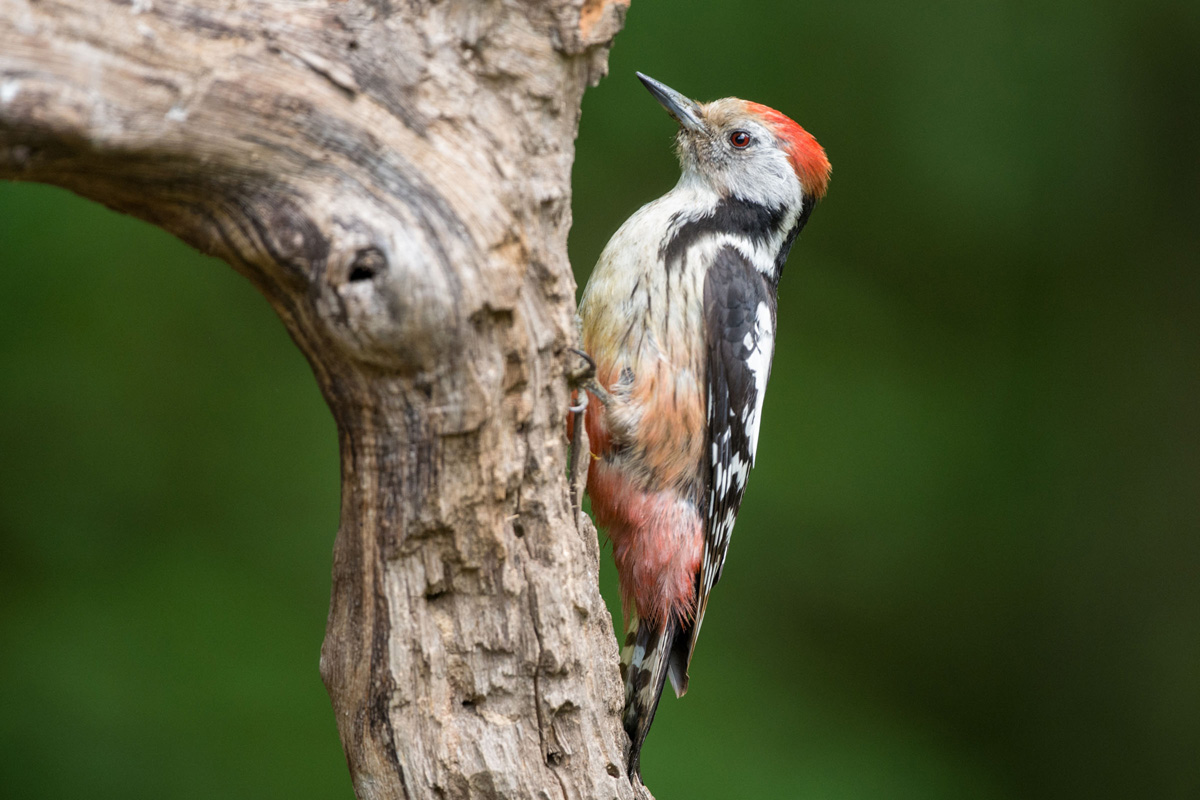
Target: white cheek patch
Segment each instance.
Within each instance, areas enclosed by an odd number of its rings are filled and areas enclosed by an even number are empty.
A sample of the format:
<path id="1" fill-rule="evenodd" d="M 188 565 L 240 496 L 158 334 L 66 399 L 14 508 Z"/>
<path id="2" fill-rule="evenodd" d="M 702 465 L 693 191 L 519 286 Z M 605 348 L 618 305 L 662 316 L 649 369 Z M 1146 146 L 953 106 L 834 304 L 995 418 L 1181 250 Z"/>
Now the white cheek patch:
<path id="1" fill-rule="evenodd" d="M 719 176 L 727 192 L 770 206 L 797 206 L 801 198 L 801 186 L 786 153 L 775 145 L 768 143 L 768 136 L 755 137 L 763 139 L 755 148 L 752 159 L 739 161 L 734 168 L 723 170 Z"/>

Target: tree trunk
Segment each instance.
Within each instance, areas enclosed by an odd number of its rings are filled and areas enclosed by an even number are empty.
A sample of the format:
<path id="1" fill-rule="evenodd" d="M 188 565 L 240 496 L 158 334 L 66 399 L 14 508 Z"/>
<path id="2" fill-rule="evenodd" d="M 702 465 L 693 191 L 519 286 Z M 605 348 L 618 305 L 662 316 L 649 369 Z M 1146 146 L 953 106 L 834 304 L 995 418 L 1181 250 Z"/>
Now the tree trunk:
<path id="1" fill-rule="evenodd" d="M 563 428 L 575 358 L 574 285 L 566 257 L 573 147 L 583 89 L 601 76 L 627 0 L 125 0 L 0 0 L 0 177 L 54 183 L 160 226 L 236 267 L 266 295 L 311 365 L 340 430 L 343 512 L 334 550 L 332 602 L 320 665 L 359 798 L 629 798 L 649 795 L 626 779 L 616 641 L 597 587 L 598 549 L 594 531 L 569 492 Z"/>

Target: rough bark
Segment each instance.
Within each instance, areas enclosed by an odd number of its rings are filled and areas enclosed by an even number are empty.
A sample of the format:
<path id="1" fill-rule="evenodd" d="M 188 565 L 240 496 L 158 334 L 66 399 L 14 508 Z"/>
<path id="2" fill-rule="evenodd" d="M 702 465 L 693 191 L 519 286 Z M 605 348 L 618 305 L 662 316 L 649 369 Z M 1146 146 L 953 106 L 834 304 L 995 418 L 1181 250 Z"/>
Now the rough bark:
<path id="1" fill-rule="evenodd" d="M 569 179 L 582 91 L 605 71 L 608 46 L 623 22 L 625 0 L 131 0 L 0 0 L 0 178 L 54 183 L 160 226 L 236 267 L 265 294 L 308 359 L 339 427 L 342 467 L 342 513 L 334 551 L 332 603 L 320 665 L 359 798 L 627 798 L 646 795 L 626 778 L 616 643 L 598 588 L 596 535 L 568 492 L 563 424 L 575 360 L 574 289 L 564 247 L 570 219 Z"/>

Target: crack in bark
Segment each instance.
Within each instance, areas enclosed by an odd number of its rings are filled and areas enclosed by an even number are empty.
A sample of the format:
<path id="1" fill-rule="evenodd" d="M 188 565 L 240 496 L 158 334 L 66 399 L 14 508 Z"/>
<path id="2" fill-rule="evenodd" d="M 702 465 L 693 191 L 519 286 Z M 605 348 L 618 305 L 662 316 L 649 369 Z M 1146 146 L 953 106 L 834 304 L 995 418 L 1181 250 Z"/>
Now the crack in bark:
<path id="1" fill-rule="evenodd" d="M 551 756 L 548 750 L 542 699 L 539 676 L 542 668 L 542 659 L 545 651 L 540 619 L 537 609 L 537 602 L 535 584 L 529 573 L 528 564 L 523 565 L 529 596 L 529 606 L 532 628 L 537 644 L 537 657 L 533 672 L 534 699 L 540 747 L 543 758 L 542 762 L 554 776 L 559 785 L 564 800 L 569 800 L 569 793 L 566 785 L 554 765 L 550 764 Z M 523 536 L 527 557 L 533 559 L 533 554 L 527 540 Z"/>

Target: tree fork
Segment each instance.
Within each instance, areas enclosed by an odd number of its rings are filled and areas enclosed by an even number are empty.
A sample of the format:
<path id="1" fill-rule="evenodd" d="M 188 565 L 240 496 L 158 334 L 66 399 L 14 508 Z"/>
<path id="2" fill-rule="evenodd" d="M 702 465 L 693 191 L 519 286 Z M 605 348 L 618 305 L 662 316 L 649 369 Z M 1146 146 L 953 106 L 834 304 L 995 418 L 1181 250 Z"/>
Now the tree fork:
<path id="1" fill-rule="evenodd" d="M 569 402 L 568 375 L 577 365 L 573 282 L 566 255 L 573 145 L 583 90 L 605 72 L 608 46 L 622 25 L 627 0 L 311 0 L 131 0 L 0 0 L 0 178 L 52 183 L 153 223 L 233 265 L 266 296 L 309 361 L 339 427 L 343 509 L 334 551 L 332 602 L 320 665 L 359 798 L 648 798 L 626 779 L 616 642 L 597 585 L 598 549 L 594 531 L 569 494 L 563 424 Z"/>

